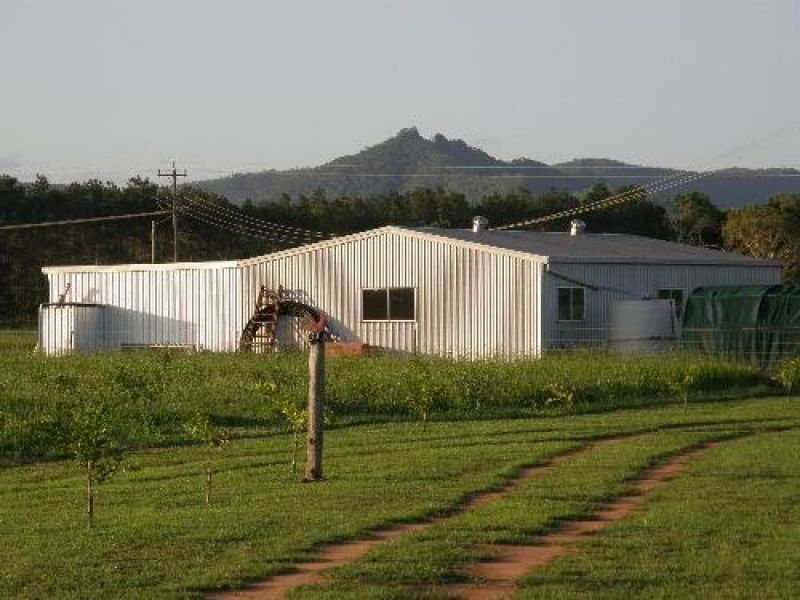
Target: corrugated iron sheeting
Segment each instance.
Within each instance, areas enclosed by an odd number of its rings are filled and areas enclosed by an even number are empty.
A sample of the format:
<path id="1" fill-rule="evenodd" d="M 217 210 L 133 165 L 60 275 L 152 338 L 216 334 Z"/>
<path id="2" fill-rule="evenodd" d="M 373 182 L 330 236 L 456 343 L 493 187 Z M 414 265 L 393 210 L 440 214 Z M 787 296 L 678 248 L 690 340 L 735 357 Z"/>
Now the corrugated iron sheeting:
<path id="1" fill-rule="evenodd" d="M 780 282 L 780 268 L 773 265 L 745 266 L 682 264 L 587 264 L 550 262 L 549 266 L 534 256 L 470 243 L 389 227 L 341 239 L 236 263 L 199 263 L 192 265 L 129 265 L 117 267 L 56 268 L 48 271 L 51 302 L 71 284 L 68 302 L 103 305 L 102 317 L 92 320 L 76 311 L 43 308 L 40 347 L 48 353 L 79 349 L 70 333 L 77 326 L 93 331 L 86 339 L 102 339 L 102 347 L 111 349 L 132 345 L 169 345 L 216 351 L 236 351 L 243 327 L 252 314 L 260 286 L 284 287 L 286 296 L 329 312 L 332 331 L 344 341 L 358 341 L 403 352 L 470 358 L 532 356 L 545 348 L 606 343 L 608 314 L 613 301 L 656 296 L 659 289 L 684 289 L 686 298 L 696 285 L 771 284 Z M 416 300 L 416 319 L 409 321 L 364 321 L 362 311 L 363 289 L 413 287 Z M 558 322 L 558 286 L 588 284 L 586 291 L 586 319 L 575 322 Z M 278 328 L 278 344 L 282 348 L 303 346 L 306 338 L 293 321 L 284 318 Z"/>
<path id="2" fill-rule="evenodd" d="M 50 298 L 54 300 L 70 285 L 69 300 L 103 305 L 102 334 L 103 348 L 116 349 L 131 346 L 165 345 L 215 351 L 230 351 L 236 349 L 244 321 L 239 270 L 233 267 L 206 269 L 93 271 L 75 272 L 58 271 L 49 274 Z M 42 350 L 49 353 L 63 351 L 64 337 L 50 339 L 46 336 L 41 343 Z M 56 318 L 57 313 L 50 313 L 49 319 Z M 84 323 L 84 327 L 101 327 L 92 325 Z"/>
<path id="3" fill-rule="evenodd" d="M 388 232 L 383 235 L 364 238 L 304 253 L 270 259 L 243 267 L 244 297 L 251 304 L 262 284 L 274 289 L 283 284 L 287 295 L 322 309 L 331 314 L 333 332 L 346 341 L 354 340 L 399 351 L 469 358 L 530 355 L 538 352 L 538 284 L 542 265 L 532 260 L 446 244 L 423 238 Z M 416 290 L 416 321 L 369 322 L 362 319 L 361 293 L 364 288 L 411 287 Z M 295 331 L 292 345 L 302 344 L 302 336 Z"/>
<path id="4" fill-rule="evenodd" d="M 608 341 L 608 326 L 612 302 L 618 300 L 656 298 L 659 289 L 682 289 L 686 300 L 693 289 L 703 285 L 775 284 L 781 282 L 781 268 L 772 265 L 752 266 L 593 264 L 549 264 L 542 292 L 544 313 L 543 324 L 544 347 L 548 348 L 581 345 L 602 345 Z M 593 286 L 598 289 L 586 289 L 586 320 L 577 322 L 558 321 L 557 287 L 577 285 L 562 278 L 558 275 Z"/>
<path id="5" fill-rule="evenodd" d="M 83 352 L 96 352 L 104 349 L 105 327 L 105 307 L 87 304 L 83 305 L 67 304 L 61 305 L 45 304 L 40 307 L 38 323 L 38 347 L 47 354 L 58 355 L 69 353 L 74 351 Z"/>

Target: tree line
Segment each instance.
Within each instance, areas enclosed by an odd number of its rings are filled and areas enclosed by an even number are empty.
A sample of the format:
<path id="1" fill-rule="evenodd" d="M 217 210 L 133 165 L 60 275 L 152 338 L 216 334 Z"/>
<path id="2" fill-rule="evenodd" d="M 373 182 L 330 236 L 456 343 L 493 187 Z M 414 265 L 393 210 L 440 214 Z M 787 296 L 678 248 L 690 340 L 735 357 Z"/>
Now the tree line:
<path id="1" fill-rule="evenodd" d="M 277 201 L 256 203 L 247 200 L 240 209 L 221 196 L 188 185 L 179 189 L 178 206 L 187 208 L 179 212 L 179 259 L 188 261 L 242 258 L 265 254 L 300 242 L 270 234 L 269 226 L 254 230 L 246 225 L 263 221 L 337 236 L 389 225 L 469 228 L 474 215 L 488 217 L 491 227 L 531 219 L 592 203 L 635 188 L 612 190 L 601 182 L 580 195 L 556 189 L 538 195 L 525 189 L 487 194 L 471 205 L 464 194 L 452 190 L 423 188 L 364 196 L 327 197 L 322 189 L 295 197 L 284 195 Z M 672 198 L 670 210 L 647 199 L 636 199 L 589 213 L 584 218 L 589 233 L 627 233 L 729 250 L 759 257 L 784 260 L 786 281 L 800 281 L 800 194 L 775 196 L 766 204 L 721 211 L 706 194 L 691 192 Z M 138 263 L 169 262 L 172 258 L 172 234 L 169 215 L 135 220 L 23 230 L 0 230 L 0 323 L 34 320 L 38 304 L 47 298 L 42 265 Z M 155 211 L 172 203 L 171 191 L 145 179 L 133 178 L 124 186 L 95 180 L 54 187 L 42 176 L 26 186 L 9 176 L 0 176 L 0 226 Z M 536 226 L 536 230 L 567 231 L 568 217 Z M 151 229 L 154 221 L 156 233 L 153 252 Z"/>

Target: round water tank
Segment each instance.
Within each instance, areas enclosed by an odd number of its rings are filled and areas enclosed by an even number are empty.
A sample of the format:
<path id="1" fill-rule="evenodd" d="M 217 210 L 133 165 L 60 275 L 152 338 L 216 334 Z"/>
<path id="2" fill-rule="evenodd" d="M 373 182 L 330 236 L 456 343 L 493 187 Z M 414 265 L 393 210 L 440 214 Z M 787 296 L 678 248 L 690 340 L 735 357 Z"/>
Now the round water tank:
<path id="1" fill-rule="evenodd" d="M 659 351 L 671 348 L 677 339 L 677 327 L 674 308 L 672 300 L 624 300 L 614 302 L 611 306 L 609 322 L 608 339 L 611 346 L 616 349 L 636 351 Z"/>

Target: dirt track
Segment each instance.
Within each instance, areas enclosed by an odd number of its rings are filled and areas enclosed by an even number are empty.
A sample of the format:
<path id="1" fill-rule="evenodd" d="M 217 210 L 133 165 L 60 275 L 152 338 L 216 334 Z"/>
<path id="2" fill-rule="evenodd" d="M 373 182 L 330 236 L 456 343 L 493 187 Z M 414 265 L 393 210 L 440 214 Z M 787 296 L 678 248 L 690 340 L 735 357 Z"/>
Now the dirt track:
<path id="1" fill-rule="evenodd" d="M 540 537 L 531 545 L 498 544 L 476 546 L 492 555 L 492 560 L 470 564 L 463 572 L 478 582 L 472 583 L 437 586 L 426 591 L 467 600 L 493 600 L 507 597 L 513 593 L 519 578 L 556 558 L 579 550 L 576 543 L 624 518 L 644 502 L 647 494 L 655 487 L 681 474 L 692 457 L 719 443 L 711 442 L 666 460 L 662 463 L 645 471 L 640 478 L 633 482 L 631 492 L 608 503 L 585 519 L 563 523 L 556 531 Z M 439 522 L 499 499 L 522 481 L 542 476 L 575 455 L 600 447 L 620 442 L 626 437 L 612 437 L 558 454 L 538 466 L 523 468 L 499 490 L 479 493 L 470 497 L 454 511 L 442 516 L 414 523 L 400 524 L 372 532 L 368 538 L 321 546 L 317 560 L 297 564 L 292 572 L 278 575 L 239 591 L 208 596 L 215 600 L 268 600 L 284 598 L 289 590 L 302 585 L 313 585 L 327 582 L 325 571 L 353 561 L 363 556 L 372 548 L 404 534 L 426 529 Z"/>
<path id="2" fill-rule="evenodd" d="M 542 476 L 563 462 L 580 453 L 621 441 L 624 437 L 613 437 L 590 443 L 580 448 L 559 453 L 539 465 L 521 469 L 498 490 L 479 493 L 472 495 L 454 511 L 442 516 L 414 523 L 400 524 L 384 529 L 372 532 L 369 538 L 349 541 L 341 543 L 321 546 L 319 550 L 319 558 L 314 561 L 296 564 L 292 572 L 278 575 L 244 589 L 228 593 L 209 595 L 208 599 L 219 600 L 268 600 L 284 598 L 288 591 L 296 586 L 324 583 L 326 579 L 324 572 L 332 568 L 349 563 L 361 557 L 374 547 L 406 533 L 422 530 L 453 516 L 476 508 L 484 504 L 498 500 L 522 481 Z"/>
<path id="3" fill-rule="evenodd" d="M 493 554 L 494 560 L 476 563 L 466 568 L 465 573 L 477 579 L 481 582 L 437 587 L 437 591 L 446 595 L 467 600 L 495 600 L 510 596 L 514 592 L 516 580 L 556 558 L 579 550 L 576 543 L 624 518 L 643 503 L 648 493 L 657 486 L 681 474 L 689 461 L 696 455 L 718 443 L 708 443 L 690 451 L 674 457 L 644 472 L 641 477 L 633 483 L 633 491 L 608 503 L 586 519 L 564 523 L 558 530 L 537 539 L 534 545 L 519 545 L 501 544 L 476 546 Z"/>

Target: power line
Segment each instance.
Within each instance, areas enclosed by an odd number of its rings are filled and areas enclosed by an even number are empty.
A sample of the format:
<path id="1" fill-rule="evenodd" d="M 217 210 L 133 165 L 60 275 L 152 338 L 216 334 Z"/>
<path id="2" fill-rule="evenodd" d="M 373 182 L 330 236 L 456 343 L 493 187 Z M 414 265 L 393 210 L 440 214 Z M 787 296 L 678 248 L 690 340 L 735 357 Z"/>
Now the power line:
<path id="1" fill-rule="evenodd" d="M 715 175 L 728 169 L 720 168 L 714 169 L 693 171 L 687 170 L 678 171 L 670 175 L 627 191 L 586 205 L 565 210 L 543 216 L 496 227 L 493 229 L 502 230 L 520 228 L 582 214 L 620 204 L 635 199 L 641 199 L 650 194 L 661 192 L 681 186 L 693 181 Z M 748 148 L 763 144 L 773 137 L 784 135 L 800 127 L 800 120 L 794 120 L 772 131 L 758 139 L 751 141 L 718 156 L 715 160 L 731 156 L 741 152 Z"/>
<path id="2" fill-rule="evenodd" d="M 666 177 L 662 178 L 645 186 L 635 188 L 591 203 L 542 216 L 496 227 L 492 229 L 501 230 L 514 229 L 543 223 L 568 217 L 572 217 L 609 207 L 619 205 L 632 200 L 642 199 L 651 194 L 678 187 L 699 179 L 713 175 L 716 171 L 698 172 L 685 171 Z"/>
<path id="3" fill-rule="evenodd" d="M 227 230 L 258 238 L 271 240 L 280 243 L 286 243 L 296 245 L 300 245 L 314 242 L 319 240 L 281 232 L 273 232 L 256 229 L 251 228 L 238 222 L 228 220 L 222 217 L 198 211 L 194 207 L 186 206 L 182 210 L 184 213 L 208 224 L 212 224 Z"/>
<path id="4" fill-rule="evenodd" d="M 225 220 L 199 212 L 194 212 L 193 208 L 189 206 L 184 206 L 181 210 L 183 214 L 206 224 L 221 228 L 231 232 L 255 238 L 267 240 L 274 243 L 292 246 L 301 245 L 311 242 L 315 240 L 303 239 L 293 236 L 261 232 L 248 229 L 237 223 Z"/>
<path id="5" fill-rule="evenodd" d="M 40 228 L 78 224 L 139 218 L 167 214 L 171 211 L 165 210 L 155 211 L 112 216 L 87 218 L 24 224 L 0 226 L 0 230 L 11 230 Z"/>
<path id="6" fill-rule="evenodd" d="M 226 215 L 221 215 L 205 210 L 204 206 L 190 200 L 178 208 L 181 212 L 197 221 L 236 233 L 250 237 L 269 240 L 276 243 L 295 246 L 320 241 L 320 239 L 309 236 L 307 230 L 287 231 L 282 231 L 254 226 L 241 221 L 232 219 Z M 157 199 L 159 205 L 163 207 L 165 203 Z"/>
<path id="7" fill-rule="evenodd" d="M 238 209 L 233 208 L 226 205 L 213 203 L 211 200 L 198 196 L 194 197 L 189 196 L 188 202 L 195 205 L 199 209 L 215 213 L 220 216 L 239 222 L 243 225 L 251 228 L 269 231 L 278 231 L 295 234 L 307 237 L 323 239 L 330 237 L 329 234 L 304 228 L 294 227 L 268 221 L 251 216 Z"/>

